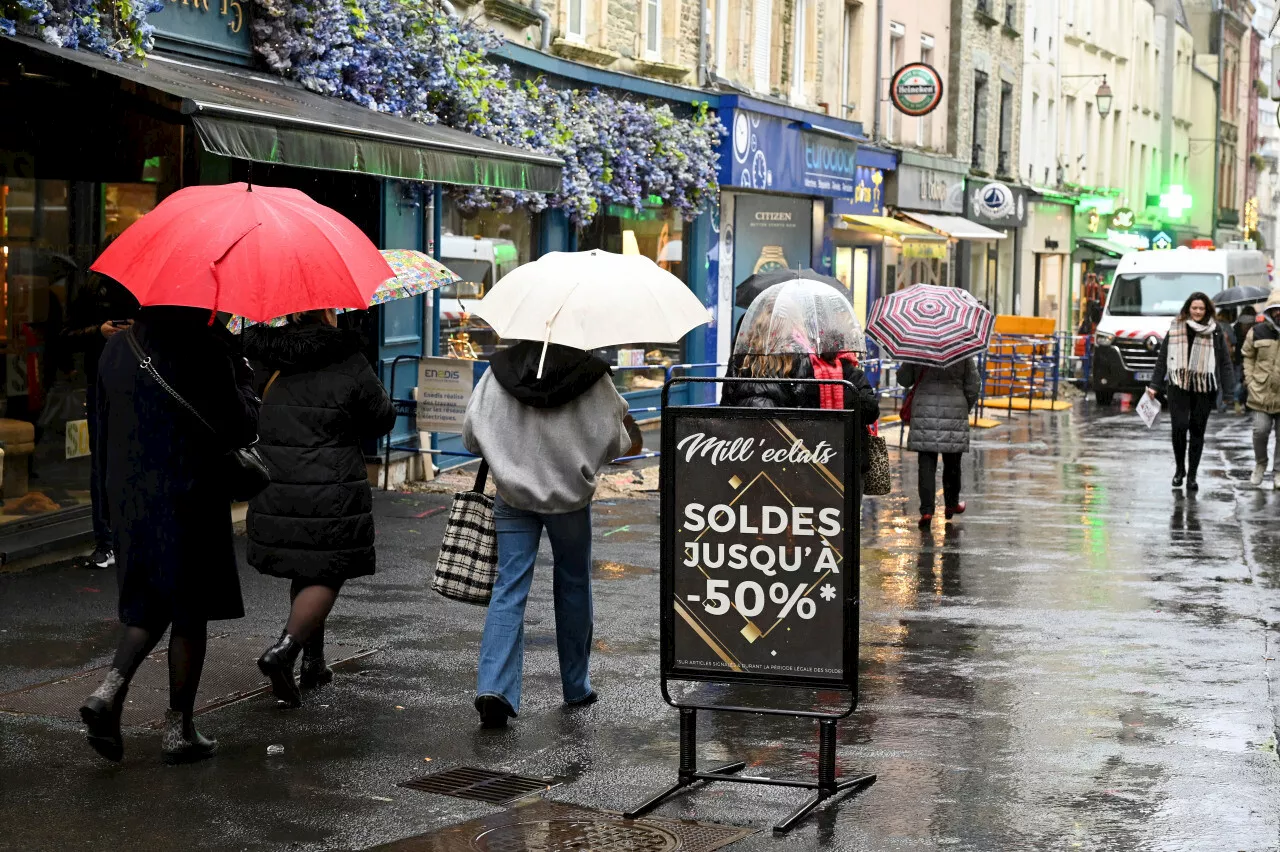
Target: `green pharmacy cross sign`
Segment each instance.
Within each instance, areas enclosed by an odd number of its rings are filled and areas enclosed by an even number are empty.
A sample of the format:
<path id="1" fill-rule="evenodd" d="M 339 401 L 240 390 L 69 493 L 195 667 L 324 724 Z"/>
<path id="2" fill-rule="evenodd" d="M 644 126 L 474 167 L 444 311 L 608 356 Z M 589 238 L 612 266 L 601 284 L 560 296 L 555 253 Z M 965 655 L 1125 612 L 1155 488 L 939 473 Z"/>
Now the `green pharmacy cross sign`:
<path id="1" fill-rule="evenodd" d="M 1171 185 L 1166 193 L 1161 194 L 1159 199 L 1160 207 L 1166 211 L 1172 218 L 1181 219 L 1193 205 L 1193 198 L 1185 193 L 1181 185 Z"/>

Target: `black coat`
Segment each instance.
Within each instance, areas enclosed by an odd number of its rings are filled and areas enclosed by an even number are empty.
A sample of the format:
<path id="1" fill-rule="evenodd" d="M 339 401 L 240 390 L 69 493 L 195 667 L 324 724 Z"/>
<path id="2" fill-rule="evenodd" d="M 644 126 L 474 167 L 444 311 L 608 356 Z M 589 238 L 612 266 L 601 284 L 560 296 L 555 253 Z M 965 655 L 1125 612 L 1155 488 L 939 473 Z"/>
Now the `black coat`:
<path id="1" fill-rule="evenodd" d="M 726 382 L 723 387 L 721 405 L 739 407 L 820 408 L 820 391 L 818 385 L 794 384 L 783 381 L 746 381 L 742 382 Z M 846 409 L 858 408 L 862 425 L 867 428 L 880 417 L 879 399 L 862 370 L 842 361 L 843 378 L 857 388 L 857 395 L 850 394 L 846 388 L 844 403 Z M 797 358 L 790 378 L 803 379 L 814 379 L 813 367 L 805 355 Z M 858 456 L 861 469 L 865 474 L 869 465 L 864 429 L 859 430 Z M 741 357 L 736 355 L 727 372 L 728 377 L 742 377 Z"/>
<path id="2" fill-rule="evenodd" d="M 221 462 L 228 449 L 250 445 L 256 434 L 259 403 L 250 386 L 251 372 L 224 328 L 208 326 L 208 311 L 185 308 L 148 308 L 140 311 L 132 333 L 164 380 L 189 402 L 215 430 L 215 435 L 175 401 L 140 366 L 125 334 L 116 334 L 106 343 L 99 367 L 97 404 L 103 465 L 120 589 L 119 612 L 123 623 L 156 628 L 172 621 L 186 623 L 242 617 L 243 609 L 233 543 L 230 499 Z"/>
<path id="3" fill-rule="evenodd" d="M 246 354 L 279 374 L 264 393 L 259 448 L 271 472 L 273 483 L 250 503 L 248 518 L 248 561 L 263 574 L 321 582 L 341 581 L 375 572 L 373 501 L 361 442 L 386 435 L 397 419 L 390 398 L 362 352 L 362 338 L 355 332 L 314 324 L 279 328 L 255 327 L 245 333 Z"/>

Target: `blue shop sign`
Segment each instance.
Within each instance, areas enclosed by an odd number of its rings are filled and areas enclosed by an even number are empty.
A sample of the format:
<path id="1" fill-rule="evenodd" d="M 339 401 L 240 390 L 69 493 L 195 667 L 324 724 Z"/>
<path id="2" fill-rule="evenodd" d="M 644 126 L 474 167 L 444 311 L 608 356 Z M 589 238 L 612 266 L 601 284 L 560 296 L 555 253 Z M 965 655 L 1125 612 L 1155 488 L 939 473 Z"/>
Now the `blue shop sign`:
<path id="1" fill-rule="evenodd" d="M 807 122 L 734 108 L 730 117 L 731 139 L 721 163 L 721 181 L 723 185 L 782 193 L 837 197 L 851 197 L 856 191 L 858 146 L 855 139 L 815 127 Z"/>
<path id="2" fill-rule="evenodd" d="M 884 174 L 881 169 L 858 166 L 856 172 L 855 187 L 851 197 L 844 197 L 835 200 L 832 205 L 832 213 L 839 215 L 884 215 Z"/>

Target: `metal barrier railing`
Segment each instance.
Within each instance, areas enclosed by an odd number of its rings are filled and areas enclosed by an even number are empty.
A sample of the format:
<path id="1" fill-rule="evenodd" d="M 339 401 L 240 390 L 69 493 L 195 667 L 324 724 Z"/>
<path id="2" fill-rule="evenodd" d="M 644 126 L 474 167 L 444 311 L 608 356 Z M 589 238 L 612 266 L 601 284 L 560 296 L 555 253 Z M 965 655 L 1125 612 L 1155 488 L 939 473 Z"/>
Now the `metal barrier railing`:
<path id="1" fill-rule="evenodd" d="M 994 374 L 997 386 L 1007 387 L 1008 414 L 1012 414 L 1012 400 L 1025 394 L 1030 409 L 1038 391 L 1056 402 L 1063 372 L 1073 375 L 1075 365 L 1081 365 L 1087 384 L 1092 348 L 1092 337 L 1085 337 L 1084 356 L 1064 355 L 1068 340 L 1072 347 L 1082 336 L 1056 334 L 1052 335 L 995 335 L 989 349 L 977 356 L 981 391 L 975 412 L 979 418 L 987 407 L 988 389 Z M 903 362 L 888 358 L 863 359 L 861 365 L 865 373 L 877 379 L 873 387 L 880 400 L 892 400 L 892 412 L 882 411 L 881 417 L 899 414 L 908 389 L 897 383 L 897 373 Z M 433 433 L 432 446 L 423 447 L 418 436 L 397 442 L 388 437 L 383 450 L 384 490 L 389 488 L 391 454 L 395 452 L 473 460 L 480 457 L 467 451 L 442 449 L 437 446 L 435 435 L 449 435 L 458 433 Z M 658 367 L 647 365 L 613 367 L 614 371 L 664 371 L 664 381 L 698 371 L 718 371 L 728 366 L 722 362 L 698 362 Z M 419 360 L 420 356 L 403 355 L 393 359 L 388 390 L 399 417 L 417 418 L 417 400 L 396 398 L 396 369 L 401 362 Z M 628 408 L 628 413 L 640 421 L 640 415 L 662 413 L 661 404 Z M 621 457 L 614 462 L 622 462 L 658 458 L 660 451 L 647 451 L 636 455 Z M 694 406 L 715 406 L 716 400 L 687 403 Z M 1031 349 L 1028 355 L 1019 355 L 1019 347 Z M 899 448 L 902 444 L 903 429 L 899 434 Z"/>

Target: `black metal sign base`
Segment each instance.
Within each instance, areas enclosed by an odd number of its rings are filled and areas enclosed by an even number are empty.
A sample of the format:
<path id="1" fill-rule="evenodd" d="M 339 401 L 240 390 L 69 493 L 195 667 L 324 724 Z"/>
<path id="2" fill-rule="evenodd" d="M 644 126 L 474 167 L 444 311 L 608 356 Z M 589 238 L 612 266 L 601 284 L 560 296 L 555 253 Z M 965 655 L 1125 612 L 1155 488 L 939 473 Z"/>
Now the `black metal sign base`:
<path id="1" fill-rule="evenodd" d="M 746 762 L 735 762 L 704 771 L 697 769 L 696 707 L 680 707 L 680 761 L 678 779 L 674 785 L 654 795 L 624 814 L 627 819 L 638 818 L 650 812 L 669 798 L 698 783 L 718 781 L 809 789 L 816 791 L 813 796 L 773 828 L 774 834 L 786 834 L 825 801 L 841 793 L 870 786 L 878 779 L 873 773 L 840 781 L 836 777 L 836 748 L 837 718 L 823 718 L 819 720 L 819 743 L 818 777 L 816 782 L 751 776 L 742 777 L 734 774 L 745 768 Z"/>

